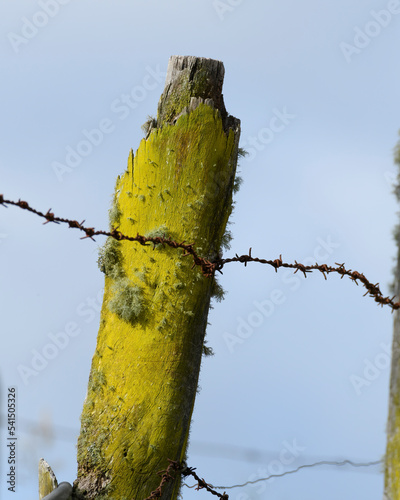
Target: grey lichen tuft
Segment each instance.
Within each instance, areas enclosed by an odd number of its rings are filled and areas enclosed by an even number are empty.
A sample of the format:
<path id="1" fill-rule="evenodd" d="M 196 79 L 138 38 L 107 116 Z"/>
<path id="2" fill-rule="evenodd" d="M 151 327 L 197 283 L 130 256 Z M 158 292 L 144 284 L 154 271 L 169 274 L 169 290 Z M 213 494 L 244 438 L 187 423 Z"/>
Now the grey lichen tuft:
<path id="1" fill-rule="evenodd" d="M 143 309 L 143 295 L 141 289 L 130 281 L 127 277 L 122 265 L 123 257 L 120 248 L 121 243 L 110 237 L 99 251 L 98 265 L 100 269 L 104 274 L 115 281 L 112 288 L 113 296 L 107 305 L 109 310 L 117 315 L 123 320 L 127 322 L 133 323 L 137 318 Z M 145 271 L 137 277 L 140 279 L 145 278 Z"/>
<path id="2" fill-rule="evenodd" d="M 120 278 L 124 276 L 124 272 L 122 266 L 122 261 L 123 257 L 120 249 L 121 243 L 117 241 L 113 238 L 109 237 L 106 241 L 104 245 L 99 250 L 99 254 L 97 263 L 100 270 L 106 275 L 114 279 Z"/>
<path id="3" fill-rule="evenodd" d="M 249 154 L 248 151 L 241 147 L 239 147 L 238 150 L 238 157 L 240 158 L 245 157 Z"/>
<path id="4" fill-rule="evenodd" d="M 141 126 L 142 129 L 145 134 L 145 135 L 146 140 L 149 136 L 153 128 L 157 128 L 157 119 L 152 116 L 148 115 L 146 122 Z"/>
<path id="5" fill-rule="evenodd" d="M 239 191 L 243 181 L 242 177 L 238 175 L 237 174 L 234 180 L 233 188 L 233 192 L 235 195 Z"/>
<path id="6" fill-rule="evenodd" d="M 211 297 L 217 301 L 217 302 L 221 302 L 224 298 L 226 293 L 222 286 L 219 284 L 216 278 L 214 278 L 211 291 Z"/>
<path id="7" fill-rule="evenodd" d="M 396 263 L 393 269 L 393 280 L 389 285 L 389 289 L 390 293 L 394 295 L 398 295 L 400 291 L 400 223 L 397 223 L 393 231 L 393 237 L 396 243 L 397 249 L 397 254 Z M 394 149 L 394 163 L 398 166 L 397 181 L 394 186 L 393 191 L 396 197 L 398 202 L 400 202 L 400 139 L 396 145 Z"/>
<path id="8" fill-rule="evenodd" d="M 106 386 L 106 377 L 103 371 L 93 370 L 92 370 L 91 374 L 90 374 L 88 386 L 88 391 L 98 392 L 102 391 L 104 386 Z"/>
<path id="9" fill-rule="evenodd" d="M 143 309 L 143 295 L 141 289 L 135 285 L 127 278 L 122 278 L 115 281 L 113 288 L 114 295 L 107 305 L 110 311 L 116 314 L 123 320 L 130 323 L 134 323 L 137 319 Z"/>
<path id="10" fill-rule="evenodd" d="M 114 196 L 113 199 L 111 207 L 109 210 L 109 218 L 110 226 L 113 227 L 118 226 L 120 222 L 120 219 L 122 215 L 122 213 L 119 208 L 118 202 L 116 196 Z"/>
<path id="11" fill-rule="evenodd" d="M 145 234 L 145 237 L 150 238 L 164 238 L 162 237 L 168 238 L 169 234 L 168 229 L 165 224 L 164 224 L 156 228 L 155 228 L 151 230 Z M 162 247 L 164 246 L 160 243 L 156 244 L 155 243 L 155 248 L 158 249 L 164 248 Z"/>
<path id="12" fill-rule="evenodd" d="M 229 250 L 231 246 L 231 242 L 233 238 L 232 234 L 230 230 L 226 230 L 221 239 L 221 247 L 226 250 Z"/>
<path id="13" fill-rule="evenodd" d="M 206 356 L 213 356 L 214 354 L 214 352 L 212 348 L 206 345 L 206 343 L 208 342 L 204 341 L 203 346 L 203 355 Z"/>

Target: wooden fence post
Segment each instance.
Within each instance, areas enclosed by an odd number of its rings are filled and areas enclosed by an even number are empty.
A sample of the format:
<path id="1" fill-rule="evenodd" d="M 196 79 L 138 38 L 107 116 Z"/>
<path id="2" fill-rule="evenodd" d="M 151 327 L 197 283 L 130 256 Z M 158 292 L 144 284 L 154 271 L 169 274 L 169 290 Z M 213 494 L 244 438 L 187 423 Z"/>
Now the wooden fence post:
<path id="1" fill-rule="evenodd" d="M 385 490 L 384 499 L 396 500 L 400 498 L 400 309 L 394 311 L 393 335 L 389 402 L 389 411 L 387 427 L 387 444 L 385 460 Z M 398 223 L 395 233 L 397 248 L 397 262 L 395 271 L 393 291 L 398 298 L 400 294 L 400 224 Z M 395 162 L 400 169 L 400 141 L 396 147 Z M 397 185 L 394 191 L 399 202 L 400 200 L 400 179 L 398 176 L 397 181 Z"/>
<path id="2" fill-rule="evenodd" d="M 96 350 L 92 362 L 87 394 L 81 418 L 81 430 L 78 442 L 78 478 L 75 483 L 75 495 L 87 498 L 144 499 L 159 485 L 160 479 L 157 472 L 168 467 L 168 459 L 179 461 L 184 460 L 198 380 L 210 301 L 217 288 L 214 278 L 205 278 L 198 267 L 192 269 L 193 259 L 184 256 L 181 250 L 159 245 L 155 248 L 127 241 L 108 239 L 100 253 L 99 264 L 105 275 L 105 290 Z M 126 172 L 117 179 L 110 215 L 110 225 L 127 235 L 165 236 L 192 243 L 201 256 L 211 259 L 219 254 L 232 206 L 232 192 L 235 179 L 241 121 L 227 114 L 221 93 L 225 68 L 221 62 L 204 58 L 173 56 L 169 62 L 165 87 L 159 102 L 157 119 L 149 119 L 146 139 L 142 140 L 135 155 L 130 151 Z M 162 491 L 162 500 L 176 498 L 181 483 L 178 478 L 166 484 Z"/>
<path id="3" fill-rule="evenodd" d="M 39 500 L 41 500 L 59 486 L 55 475 L 48 463 L 42 458 L 41 458 L 39 462 L 38 472 L 39 484 Z"/>

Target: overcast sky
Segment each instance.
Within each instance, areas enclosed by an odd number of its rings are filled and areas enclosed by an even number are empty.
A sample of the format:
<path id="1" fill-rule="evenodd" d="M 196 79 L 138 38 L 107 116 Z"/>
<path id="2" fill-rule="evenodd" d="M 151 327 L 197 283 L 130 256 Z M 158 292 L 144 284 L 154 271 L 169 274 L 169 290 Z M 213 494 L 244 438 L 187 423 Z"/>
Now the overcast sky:
<path id="1" fill-rule="evenodd" d="M 22 199 L 45 213 L 50 207 L 57 215 L 79 220 L 97 228 L 108 228 L 108 210 L 117 175 L 124 172 L 130 147 L 135 151 L 144 133 L 140 129 L 148 114 L 155 115 L 170 55 L 193 55 L 223 60 L 225 67 L 224 99 L 228 112 L 242 120 L 241 145 L 251 153 L 239 162 L 243 183 L 232 219 L 234 240 L 226 256 L 253 250 L 253 256 L 302 262 L 341 263 L 364 274 L 387 294 L 396 252 L 392 236 L 398 208 L 392 195 L 393 153 L 400 126 L 399 75 L 400 1 L 315 1 L 220 0 L 113 2 L 43 0 L 2 3 L 0 18 L 1 106 L 0 192 L 8 199 Z M 193 420 L 187 463 L 211 484 L 230 486 L 321 460 L 378 461 L 385 453 L 392 315 L 390 309 L 378 307 L 361 286 L 335 276 L 310 275 L 307 279 L 257 264 L 228 264 L 221 279 L 227 297 L 211 311 L 207 338 L 216 355 L 204 361 Z M 1 442 L 2 497 L 17 500 L 37 497 L 37 461 L 44 456 L 60 480 L 73 482 L 76 476 L 76 439 L 98 327 L 104 277 L 96 264 L 101 237 L 95 243 L 64 227 L 48 224 L 15 207 L 0 208 L 1 380 L 1 414 L 6 412 L 7 387 L 16 387 L 19 419 L 17 494 L 8 493 L 5 480 L 7 452 L 4 427 Z M 382 498 L 383 478 L 379 467 L 357 469 L 324 466 L 228 492 L 232 500 L 346 500 Z M 79 332 L 55 352 L 55 335 L 66 330 L 72 321 Z M 104 136 L 87 150 L 82 149 L 82 141 L 100 126 Z M 183 499 L 204 499 L 208 494 L 184 488 Z M 132 106 L 123 108 L 123 95 L 132 95 Z M 56 352 L 39 367 L 36 358 Z M 82 152 L 72 161 L 71 150 Z"/>

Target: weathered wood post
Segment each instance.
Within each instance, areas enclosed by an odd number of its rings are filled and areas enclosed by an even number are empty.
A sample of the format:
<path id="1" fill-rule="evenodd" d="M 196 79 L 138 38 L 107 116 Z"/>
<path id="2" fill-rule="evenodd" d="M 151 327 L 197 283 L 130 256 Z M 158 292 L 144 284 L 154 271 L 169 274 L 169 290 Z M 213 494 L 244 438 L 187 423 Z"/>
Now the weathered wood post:
<path id="1" fill-rule="evenodd" d="M 41 500 L 48 495 L 59 486 L 55 475 L 48 463 L 42 458 L 41 458 L 39 462 L 38 472 L 39 484 L 39 500 Z"/>
<path id="2" fill-rule="evenodd" d="M 108 239 L 99 258 L 100 267 L 105 274 L 105 290 L 96 350 L 93 358 L 87 394 L 81 418 L 81 431 L 78 443 L 78 478 L 75 483 L 75 493 L 89 498 L 144 499 L 158 486 L 160 478 L 156 473 L 168 465 L 167 459 L 184 460 L 198 380 L 210 301 L 215 285 L 214 278 L 206 278 L 180 250 L 167 247 L 142 246 L 136 243 Z M 114 201 L 110 213 L 110 225 L 127 235 L 168 236 L 177 241 L 194 242 L 194 247 L 201 256 L 211 259 L 218 255 L 232 208 L 232 192 L 236 171 L 240 121 L 226 113 L 222 93 L 224 67 L 221 62 L 204 58 L 173 56 L 169 62 L 165 87 L 158 106 L 157 120 L 150 120 L 147 138 L 142 140 L 135 156 L 131 150 L 126 172 L 117 179 Z M 165 484 L 162 499 L 174 499 L 179 490 L 179 480 Z"/>
<path id="3" fill-rule="evenodd" d="M 389 400 L 389 411 L 387 429 L 387 444 L 385 462 L 385 488 L 384 499 L 396 500 L 400 499 L 400 309 L 394 311 L 393 335 L 391 369 Z M 393 292 L 398 298 L 400 295 L 400 223 L 398 223 L 395 233 L 395 237 L 397 245 L 397 262 L 395 270 Z M 398 142 L 395 158 L 395 162 L 400 169 L 400 142 Z M 398 201 L 400 201 L 400 177 L 398 177 L 395 192 Z"/>

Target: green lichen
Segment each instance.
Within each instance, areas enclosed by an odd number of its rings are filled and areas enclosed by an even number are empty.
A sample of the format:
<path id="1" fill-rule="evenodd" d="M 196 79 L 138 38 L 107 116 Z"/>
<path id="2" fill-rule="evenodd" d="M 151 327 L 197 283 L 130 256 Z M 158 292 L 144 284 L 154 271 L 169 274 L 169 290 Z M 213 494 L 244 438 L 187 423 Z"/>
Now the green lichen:
<path id="1" fill-rule="evenodd" d="M 204 341 L 203 348 L 203 355 L 206 356 L 213 356 L 214 354 L 214 352 L 212 348 L 206 345 L 207 341 Z"/>
<path id="2" fill-rule="evenodd" d="M 221 247 L 226 250 L 229 250 L 231 246 L 231 242 L 233 238 L 232 234 L 230 230 L 226 230 L 221 239 Z"/>
<path id="3" fill-rule="evenodd" d="M 90 462 L 93 468 L 103 463 L 104 456 L 102 452 L 102 447 L 108 436 L 107 432 L 102 431 L 97 435 L 93 441 L 88 443 L 87 451 L 87 455 Z"/>
<path id="4" fill-rule="evenodd" d="M 142 292 L 139 287 L 135 285 L 127 278 L 121 278 L 116 280 L 113 286 L 113 296 L 109 302 L 108 307 L 110 311 L 118 315 L 122 320 L 133 324 L 136 321 L 143 309 L 143 297 Z"/>
<path id="5" fill-rule="evenodd" d="M 233 186 L 233 193 L 236 194 L 237 194 L 240 189 L 241 186 L 243 181 L 242 177 L 241 177 L 237 175 L 235 178 Z"/>
<path id="6" fill-rule="evenodd" d="M 393 233 L 393 237 L 396 243 L 397 251 L 397 256 L 396 263 L 392 270 L 393 272 L 393 279 L 391 283 L 389 283 L 389 289 L 390 293 L 394 295 L 399 293 L 400 273 L 400 225 L 398 222 L 394 228 Z M 394 162 L 397 166 L 398 170 L 396 183 L 393 190 L 398 202 L 400 202 L 400 139 L 395 147 L 394 152 Z"/>
<path id="7" fill-rule="evenodd" d="M 112 204 L 110 209 L 109 210 L 109 217 L 110 227 L 114 227 L 119 225 L 122 213 L 119 207 L 119 205 L 116 196 L 114 196 Z"/>
<path id="8" fill-rule="evenodd" d="M 185 288 L 185 284 L 182 282 L 178 282 L 174 284 L 174 288 L 177 290 L 181 290 L 181 289 Z"/>
<path id="9" fill-rule="evenodd" d="M 194 203 L 195 207 L 198 211 L 200 209 L 204 206 L 205 200 L 205 195 L 202 195 L 200 198 L 196 199 Z"/>
<path id="10" fill-rule="evenodd" d="M 160 321 L 157 326 L 157 330 L 161 330 L 167 326 L 167 321 L 165 317 L 163 317 Z"/>
<path id="11" fill-rule="evenodd" d="M 103 247 L 99 248 L 99 254 L 97 263 L 100 270 L 106 275 L 114 279 L 120 278 L 124 276 L 124 272 L 122 268 L 122 261 L 123 259 L 121 249 L 121 243 L 110 236 L 106 241 Z"/>
<path id="12" fill-rule="evenodd" d="M 159 485 L 159 479 L 151 473 L 163 468 L 168 457 L 181 461 L 185 455 L 190 417 L 193 407 L 202 353 L 210 354 L 210 347 L 203 345 L 212 280 L 203 276 L 198 268 L 191 269 L 193 262 L 190 256 L 182 258 L 182 250 L 168 247 L 161 251 L 153 251 L 152 245 L 143 245 L 133 242 L 122 241 L 99 261 L 106 275 L 104 303 L 96 353 L 93 359 L 92 370 L 102 370 L 108 377 L 102 391 L 89 391 L 84 407 L 84 414 L 89 418 L 78 443 L 78 481 L 84 483 L 92 463 L 102 459 L 95 467 L 99 496 L 105 492 L 100 482 L 109 476 L 114 489 L 110 497 L 144 498 Z M 128 173 L 118 181 L 118 204 L 123 213 L 118 230 L 127 235 L 145 234 L 160 237 L 167 233 L 175 241 L 195 242 L 205 255 L 217 255 L 230 211 L 231 190 L 233 185 L 237 135 L 232 131 L 225 133 L 218 111 L 200 104 L 194 111 L 179 118 L 175 125 L 165 124 L 152 133 L 147 141 L 142 140 L 134 159 L 130 154 Z M 139 275 L 145 265 L 149 270 L 142 282 Z M 105 442 L 99 433 L 104 429 L 110 430 Z M 195 202 L 204 195 L 204 205 L 198 209 Z M 151 445 L 160 447 L 156 453 L 149 451 Z M 137 220 L 137 226 L 133 226 L 127 216 Z M 157 198 L 158 191 L 163 193 L 164 202 Z M 190 210 L 185 206 L 191 202 L 195 208 Z M 139 195 L 145 196 L 146 204 L 140 201 Z M 165 186 L 171 195 L 164 194 Z M 122 256 L 113 250 L 122 250 Z M 193 189 L 185 189 L 187 183 Z"/>
<path id="13" fill-rule="evenodd" d="M 103 389 L 106 384 L 106 377 L 103 371 L 95 370 L 94 369 L 91 373 L 89 378 L 88 391 L 98 392 L 103 390 Z"/>
<path id="14" fill-rule="evenodd" d="M 144 265 L 141 269 L 136 271 L 135 274 L 140 281 L 145 282 L 146 282 L 146 278 L 148 273 L 148 269 Z"/>
<path id="15" fill-rule="evenodd" d="M 222 286 L 219 284 L 216 278 L 214 278 L 214 280 L 212 288 L 211 297 L 215 299 L 217 302 L 221 302 L 224 298 L 226 293 Z"/>
<path id="16" fill-rule="evenodd" d="M 162 225 L 147 232 L 146 231 L 145 237 L 150 238 L 167 238 L 171 235 L 169 235 L 168 229 L 165 224 L 162 224 Z M 153 248 L 160 249 L 164 247 L 165 246 L 161 243 L 156 243 Z"/>
<path id="17" fill-rule="evenodd" d="M 146 138 L 148 136 L 153 128 L 157 128 L 157 119 L 152 116 L 148 115 L 147 118 L 147 119 L 143 125 L 142 124 L 141 128 L 145 134 Z"/>

